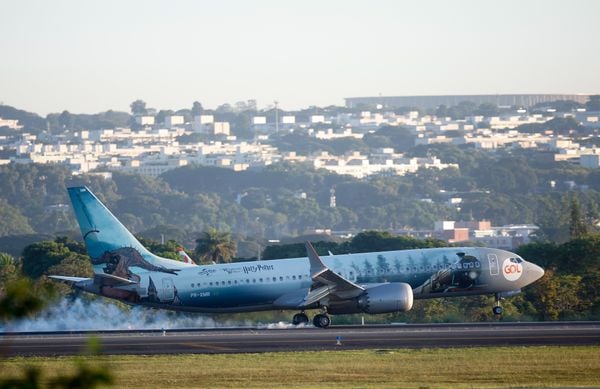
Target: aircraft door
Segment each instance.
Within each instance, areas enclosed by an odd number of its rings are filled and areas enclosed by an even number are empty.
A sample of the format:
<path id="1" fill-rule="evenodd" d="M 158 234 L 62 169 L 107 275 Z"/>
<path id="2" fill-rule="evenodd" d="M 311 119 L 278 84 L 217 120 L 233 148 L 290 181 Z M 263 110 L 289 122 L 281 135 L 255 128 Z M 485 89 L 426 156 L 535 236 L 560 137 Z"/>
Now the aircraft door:
<path id="1" fill-rule="evenodd" d="M 161 293 L 159 293 L 159 298 L 160 302 L 166 303 L 173 302 L 175 295 L 175 287 L 172 279 L 170 278 L 163 278 L 162 281 L 162 286 Z"/>
<path id="2" fill-rule="evenodd" d="M 499 274 L 499 267 L 498 258 L 496 254 L 488 254 L 488 258 L 489 264 L 490 275 L 494 276 Z"/>

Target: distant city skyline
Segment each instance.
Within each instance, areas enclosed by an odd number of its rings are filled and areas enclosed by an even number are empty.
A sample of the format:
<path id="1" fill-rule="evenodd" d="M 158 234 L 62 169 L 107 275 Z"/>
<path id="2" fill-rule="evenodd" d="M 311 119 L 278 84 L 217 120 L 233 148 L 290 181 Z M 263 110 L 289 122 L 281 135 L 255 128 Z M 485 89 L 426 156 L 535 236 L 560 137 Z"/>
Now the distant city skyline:
<path id="1" fill-rule="evenodd" d="M 599 1 L 509 1 L 499 2 L 461 1 L 327 1 L 282 2 L 271 0 L 241 1 L 110 1 L 95 2 L 26 0 L 0 3 L 0 11 L 4 16 L 0 29 L 0 102 L 45 115 L 51 112 L 93 113 L 110 109 L 128 111 L 131 101 L 142 99 L 151 107 L 162 109 L 190 108 L 195 99 L 210 109 L 224 103 L 256 99 L 260 108 L 277 101 L 281 108 L 291 110 L 310 106 L 343 105 L 345 97 L 368 96 L 547 93 L 555 94 L 600 93 L 600 48 Z"/>

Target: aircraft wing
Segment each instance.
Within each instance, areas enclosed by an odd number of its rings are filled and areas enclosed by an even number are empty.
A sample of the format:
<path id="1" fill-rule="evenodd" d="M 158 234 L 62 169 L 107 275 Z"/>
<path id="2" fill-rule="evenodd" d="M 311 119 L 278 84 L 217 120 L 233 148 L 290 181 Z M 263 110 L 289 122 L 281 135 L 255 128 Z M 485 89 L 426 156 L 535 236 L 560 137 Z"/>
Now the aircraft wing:
<path id="1" fill-rule="evenodd" d="M 310 242 L 306 242 L 305 245 L 310 265 L 310 272 L 312 280 L 312 284 L 308 294 L 304 299 L 303 305 L 311 305 L 331 295 L 341 299 L 347 299 L 356 297 L 362 294 L 365 289 L 349 280 L 336 273 L 325 265 Z"/>

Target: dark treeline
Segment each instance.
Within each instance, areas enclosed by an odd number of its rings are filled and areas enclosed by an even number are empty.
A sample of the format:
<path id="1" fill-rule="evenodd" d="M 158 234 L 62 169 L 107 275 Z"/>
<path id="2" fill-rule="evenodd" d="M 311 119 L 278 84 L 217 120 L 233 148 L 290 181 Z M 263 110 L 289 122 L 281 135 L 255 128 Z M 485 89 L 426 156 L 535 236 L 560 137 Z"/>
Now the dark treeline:
<path id="1" fill-rule="evenodd" d="M 586 169 L 566 163 L 549 162 L 547 155 L 541 152 L 523 151 L 488 153 L 471 148 L 446 146 L 414 147 L 408 153 L 413 156 L 438 155 L 443 161 L 460 164 L 460 169 L 424 170 L 402 176 L 375 176 L 365 180 L 315 170 L 305 165 L 276 164 L 259 171 L 235 172 L 227 169 L 199 166 L 188 166 L 170 171 L 157 178 L 115 172 L 109 181 L 94 175 L 72 176 L 67 169 L 57 165 L 26 165 L 12 164 L 0 167 L 0 250 L 19 255 L 25 244 L 35 241 L 41 236 L 78 236 L 78 229 L 65 188 L 70 185 L 88 185 L 128 228 L 140 235 L 153 239 L 176 240 L 192 248 L 202 232 L 210 228 L 232 233 L 240 249 L 249 248 L 236 256 L 250 257 L 248 250 L 257 253 L 256 245 L 242 243 L 249 239 L 260 244 L 268 239 L 281 239 L 313 233 L 315 229 L 355 232 L 367 229 L 393 230 L 406 228 L 431 229 L 435 220 L 491 220 L 494 225 L 532 223 L 541 227 L 538 239 L 542 241 L 565 242 L 569 237 L 569 206 L 574 198 L 581 206 L 581 211 L 592 231 L 600 219 L 600 169 Z M 460 208 L 448 204 L 449 197 L 462 197 Z M 337 207 L 330 207 L 331 190 L 335 190 Z"/>

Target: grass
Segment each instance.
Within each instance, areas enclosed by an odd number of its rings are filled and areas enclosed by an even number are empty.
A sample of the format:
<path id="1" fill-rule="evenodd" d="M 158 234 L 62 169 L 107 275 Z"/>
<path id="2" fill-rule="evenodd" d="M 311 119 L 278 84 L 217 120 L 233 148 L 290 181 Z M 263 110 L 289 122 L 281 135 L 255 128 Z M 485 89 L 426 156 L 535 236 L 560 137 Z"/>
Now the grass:
<path id="1" fill-rule="evenodd" d="M 113 356 L 87 357 L 85 361 L 91 364 L 106 364 L 115 375 L 116 387 L 128 388 L 133 387 L 187 388 L 210 387 L 239 388 L 274 388 L 278 387 L 299 388 L 345 387 L 360 388 L 486 388 L 509 387 L 600 387 L 600 346 L 580 347 L 511 347 L 443 349 L 407 349 L 249 354 L 147 356 Z M 46 380 L 58 372 L 73 370 L 77 359 L 72 357 L 42 358 L 5 358 L 1 363 L 0 378 L 15 377 L 21 374 L 22 366 L 40 366 L 44 371 Z"/>

